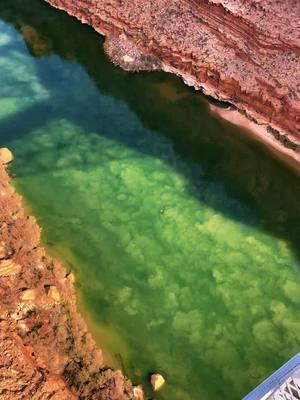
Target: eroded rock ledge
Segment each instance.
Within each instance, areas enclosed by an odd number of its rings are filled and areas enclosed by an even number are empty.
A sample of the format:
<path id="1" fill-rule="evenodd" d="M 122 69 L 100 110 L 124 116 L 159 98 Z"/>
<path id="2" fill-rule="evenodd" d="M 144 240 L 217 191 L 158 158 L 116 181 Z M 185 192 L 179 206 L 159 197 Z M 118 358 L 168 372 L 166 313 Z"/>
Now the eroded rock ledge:
<path id="1" fill-rule="evenodd" d="M 274 0 L 155 0 L 148 1 L 133 0 L 46 0 L 49 4 L 66 11 L 71 15 L 92 26 L 100 33 L 107 36 L 106 51 L 113 61 L 127 70 L 164 70 L 181 76 L 186 83 L 222 101 L 230 102 L 257 122 L 269 128 L 268 132 L 285 147 L 289 148 L 298 153 L 300 149 L 300 3 L 296 0 L 281 2 Z"/>
<path id="2" fill-rule="evenodd" d="M 68 274 L 59 263 L 51 259 L 40 245 L 40 230 L 34 218 L 27 215 L 22 206 L 21 199 L 14 191 L 2 160 L 0 160 L 0 399 L 5 400 L 19 400 L 23 399 L 38 400 L 46 399 L 61 400 L 87 399 L 92 400 L 142 400 L 141 391 L 122 375 L 121 371 L 114 371 L 104 365 L 101 351 L 97 348 L 76 308 L 72 274 Z"/>

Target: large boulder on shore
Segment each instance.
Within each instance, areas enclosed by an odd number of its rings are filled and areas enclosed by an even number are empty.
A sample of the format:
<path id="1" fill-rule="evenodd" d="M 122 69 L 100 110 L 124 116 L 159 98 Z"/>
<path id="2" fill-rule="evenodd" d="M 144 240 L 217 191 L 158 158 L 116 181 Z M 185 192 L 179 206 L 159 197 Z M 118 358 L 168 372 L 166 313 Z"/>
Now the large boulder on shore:
<path id="1" fill-rule="evenodd" d="M 14 158 L 12 153 L 8 148 L 2 147 L 4 148 L 0 148 L 0 162 L 4 163 L 2 164 L 7 164 L 13 161 Z"/>

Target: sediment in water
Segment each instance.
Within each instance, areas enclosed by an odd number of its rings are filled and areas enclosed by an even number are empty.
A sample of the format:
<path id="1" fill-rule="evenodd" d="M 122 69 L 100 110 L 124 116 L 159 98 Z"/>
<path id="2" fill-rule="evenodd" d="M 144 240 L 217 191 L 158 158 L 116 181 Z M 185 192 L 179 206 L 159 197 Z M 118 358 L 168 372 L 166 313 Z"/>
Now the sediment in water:
<path id="1" fill-rule="evenodd" d="M 134 388 L 132 384 L 119 370 L 115 371 L 105 365 L 101 350 L 96 347 L 83 319 L 77 311 L 73 275 L 64 270 L 60 263 L 50 258 L 46 253 L 40 242 L 41 231 L 35 219 L 27 214 L 23 207 L 21 197 L 15 192 L 4 163 L 0 158 L 0 365 L 0 399 L 5 400 L 29 399 L 34 400 L 49 398 L 56 400 L 87 399 L 120 400 L 132 400 L 137 398 L 136 393 L 141 397 L 141 391 Z"/>

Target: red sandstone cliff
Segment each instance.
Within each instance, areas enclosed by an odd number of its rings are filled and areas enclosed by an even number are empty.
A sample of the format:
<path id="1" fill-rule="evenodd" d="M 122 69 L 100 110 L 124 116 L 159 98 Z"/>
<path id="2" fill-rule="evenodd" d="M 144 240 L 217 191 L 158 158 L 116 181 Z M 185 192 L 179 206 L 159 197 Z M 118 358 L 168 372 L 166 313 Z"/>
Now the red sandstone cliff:
<path id="1" fill-rule="evenodd" d="M 153 0 L 149 1 L 137 0 L 45 0 L 50 4 L 68 12 L 107 37 L 105 47 L 108 54 L 115 63 L 128 70 L 162 70 L 172 72 L 182 77 L 186 83 L 220 100 L 230 102 L 257 122 L 270 127 L 269 132 L 285 146 L 299 152 L 300 146 L 300 2 L 296 0 L 288 0 L 281 2 L 274 0 Z"/>
<path id="2" fill-rule="evenodd" d="M 85 323 L 77 312 L 72 277 L 56 262 L 46 255 L 45 251 L 40 245 L 40 230 L 34 218 L 27 215 L 22 206 L 21 199 L 14 191 L 0 156 L 0 396 L 1 400 L 74 400 L 79 399 L 100 400 L 138 400 L 143 398 L 141 389 L 133 387 L 120 371 L 114 371 L 104 365 L 102 354 L 87 331 Z"/>

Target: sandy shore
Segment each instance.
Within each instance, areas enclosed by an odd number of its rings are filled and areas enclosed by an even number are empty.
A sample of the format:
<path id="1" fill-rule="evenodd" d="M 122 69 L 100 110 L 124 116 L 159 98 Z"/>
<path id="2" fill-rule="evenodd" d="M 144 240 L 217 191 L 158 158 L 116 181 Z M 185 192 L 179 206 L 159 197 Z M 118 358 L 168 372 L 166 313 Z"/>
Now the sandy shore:
<path id="1" fill-rule="evenodd" d="M 23 206 L 21 197 L 15 192 L 5 165 L 0 160 L 0 351 L 0 398 L 3 400 L 40 399 L 64 400 L 68 399 L 139 400 L 143 399 L 141 389 L 135 387 L 120 371 L 116 371 L 104 365 L 102 351 L 98 349 L 77 309 L 73 275 L 64 270 L 61 264 L 49 257 L 40 242 L 41 231 L 35 219 L 27 214 Z"/>
<path id="2" fill-rule="evenodd" d="M 287 165 L 298 174 L 300 175 L 300 153 L 293 150 L 283 145 L 282 142 L 286 136 L 282 135 L 281 142 L 279 138 L 275 139 L 274 135 L 275 133 L 268 129 L 267 125 L 260 125 L 256 122 L 252 121 L 236 109 L 224 109 L 210 104 L 209 108 L 212 113 L 220 118 L 225 120 L 243 129 L 250 139 L 255 140 L 261 143 L 278 159 Z"/>

